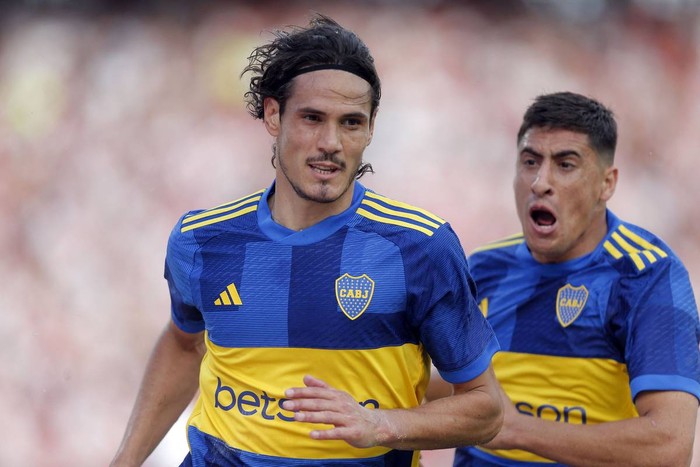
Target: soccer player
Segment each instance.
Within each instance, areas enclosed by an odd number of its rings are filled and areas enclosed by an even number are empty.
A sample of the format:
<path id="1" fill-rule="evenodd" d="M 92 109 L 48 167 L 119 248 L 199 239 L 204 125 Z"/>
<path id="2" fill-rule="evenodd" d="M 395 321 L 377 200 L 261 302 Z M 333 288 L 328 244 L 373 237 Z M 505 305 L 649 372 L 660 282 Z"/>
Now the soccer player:
<path id="1" fill-rule="evenodd" d="M 613 163 L 618 130 L 612 112 L 598 102 L 578 94 L 564 92 L 539 96 L 527 110 L 517 137 L 518 153 L 514 183 L 517 210 L 523 233 L 479 248 L 469 258 L 481 308 L 495 330 L 503 351 L 494 356 L 493 367 L 503 388 L 506 411 L 503 429 L 486 447 L 467 447 L 456 450 L 455 466 L 566 465 L 688 466 L 691 460 L 700 387 L 698 313 L 686 268 L 670 248 L 651 232 L 621 220 L 605 207 L 615 190 L 619 172 Z"/>
<path id="2" fill-rule="evenodd" d="M 243 73 L 251 72 L 248 108 L 273 138 L 274 182 L 265 189 L 217 207 L 185 214 L 175 226 L 169 240 L 165 267 L 172 303 L 171 318 L 153 351 L 122 443 L 112 466 L 133 466 L 142 464 L 199 390 L 199 395 L 187 425 L 189 451 L 182 465 L 315 466 L 418 466 L 420 450 L 486 442 L 494 437 L 502 423 L 502 404 L 490 363 L 498 345 L 492 330 L 478 309 L 463 250 L 450 225 L 438 216 L 373 192 L 355 180 L 372 167 L 363 162 L 363 152 L 371 141 L 380 97 L 380 82 L 369 50 L 356 35 L 320 14 L 306 27 L 277 32 L 273 41 L 254 50 Z M 421 406 L 429 378 L 431 361 L 453 385 L 454 396 Z"/>

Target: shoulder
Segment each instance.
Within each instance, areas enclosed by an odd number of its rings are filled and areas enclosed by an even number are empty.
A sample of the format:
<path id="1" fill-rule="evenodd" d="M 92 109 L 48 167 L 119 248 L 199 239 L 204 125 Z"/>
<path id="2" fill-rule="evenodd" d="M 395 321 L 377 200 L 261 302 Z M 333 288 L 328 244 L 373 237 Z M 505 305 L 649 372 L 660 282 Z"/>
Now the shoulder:
<path id="1" fill-rule="evenodd" d="M 364 231 L 378 235 L 397 246 L 404 253 L 406 258 L 437 260 L 441 258 L 445 259 L 449 257 L 464 259 L 465 255 L 459 239 L 448 222 L 441 217 L 425 209 L 372 192 L 367 189 L 356 211 L 361 219 L 355 227 Z"/>
<path id="2" fill-rule="evenodd" d="M 424 209 L 367 190 L 356 213 L 372 222 L 383 226 L 392 231 L 404 231 L 408 233 L 414 232 L 430 238 L 446 223 L 444 219 Z"/>
<path id="3" fill-rule="evenodd" d="M 471 251 L 469 258 L 471 263 L 479 263 L 499 261 L 507 261 L 514 260 L 517 248 L 525 242 L 524 237 L 522 233 L 517 233 L 504 238 L 493 241 L 478 247 Z"/>
<path id="4" fill-rule="evenodd" d="M 504 238 L 493 241 L 474 249 L 470 254 L 472 256 L 476 255 L 501 254 L 512 254 L 516 247 L 525 241 L 524 237 L 522 233 L 517 233 Z"/>
<path id="5" fill-rule="evenodd" d="M 670 247 L 657 236 L 642 227 L 623 221 L 619 221 L 613 225 L 603 242 L 601 254 L 608 262 L 625 276 L 631 276 L 635 277 L 649 274 L 670 268 L 680 267 L 684 269 L 683 264 Z"/>
<path id="6" fill-rule="evenodd" d="M 245 216 L 255 215 L 264 189 L 243 197 L 208 209 L 192 210 L 181 216 L 171 231 L 168 243 L 168 254 L 182 254 L 186 252 L 192 252 L 207 241 L 223 232 L 230 231 L 238 225 L 255 222 Z"/>
<path id="7" fill-rule="evenodd" d="M 184 233 L 200 229 L 210 230 L 220 228 L 226 226 L 220 224 L 230 220 L 239 218 L 248 214 L 256 212 L 260 201 L 265 190 L 259 190 L 259 191 L 226 203 L 208 209 L 191 211 L 183 215 L 175 229 L 179 228 L 180 232 Z"/>

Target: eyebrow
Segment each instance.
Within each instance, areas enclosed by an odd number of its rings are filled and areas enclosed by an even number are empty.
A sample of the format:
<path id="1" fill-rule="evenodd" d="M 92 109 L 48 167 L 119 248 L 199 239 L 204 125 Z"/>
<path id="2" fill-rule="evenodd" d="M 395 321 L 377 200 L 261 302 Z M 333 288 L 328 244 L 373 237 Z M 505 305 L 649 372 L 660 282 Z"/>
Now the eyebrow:
<path id="1" fill-rule="evenodd" d="M 564 158 L 570 156 L 575 156 L 580 158 L 583 156 L 578 152 L 571 149 L 567 149 L 557 152 L 552 155 L 552 158 L 557 159 Z M 521 149 L 520 154 L 525 153 L 531 154 L 531 155 L 539 157 L 543 157 L 545 156 L 535 150 L 527 146 Z"/>
<path id="2" fill-rule="evenodd" d="M 346 113 L 341 115 L 341 118 L 354 118 L 364 120 L 369 120 L 369 116 L 365 113 L 361 112 L 352 112 Z M 327 112 L 322 111 L 312 107 L 304 107 L 298 109 L 297 112 L 302 113 L 307 113 L 321 115 L 327 115 Z"/>

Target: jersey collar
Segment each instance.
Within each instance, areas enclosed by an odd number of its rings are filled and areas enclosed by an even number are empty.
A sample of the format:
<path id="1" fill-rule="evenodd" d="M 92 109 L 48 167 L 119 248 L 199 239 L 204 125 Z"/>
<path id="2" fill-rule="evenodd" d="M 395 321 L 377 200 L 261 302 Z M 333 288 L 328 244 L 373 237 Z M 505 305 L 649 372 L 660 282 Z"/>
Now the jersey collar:
<path id="1" fill-rule="evenodd" d="M 275 191 L 275 181 L 266 189 L 258 204 L 257 217 L 259 227 L 266 236 L 273 240 L 292 245 L 305 245 L 315 243 L 328 237 L 344 226 L 356 215 L 356 211 L 362 202 L 366 189 L 361 183 L 355 181 L 351 205 L 344 211 L 336 215 L 331 216 L 308 228 L 301 231 L 295 231 L 276 223 L 272 217 L 267 198 Z"/>

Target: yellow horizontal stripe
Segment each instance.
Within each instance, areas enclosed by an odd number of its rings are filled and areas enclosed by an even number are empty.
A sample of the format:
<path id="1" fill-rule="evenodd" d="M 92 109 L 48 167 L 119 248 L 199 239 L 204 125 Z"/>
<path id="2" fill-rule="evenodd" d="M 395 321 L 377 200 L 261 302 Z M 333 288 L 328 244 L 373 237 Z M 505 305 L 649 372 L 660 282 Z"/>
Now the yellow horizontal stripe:
<path id="1" fill-rule="evenodd" d="M 262 191 L 249 196 L 240 200 L 234 201 L 235 204 L 231 204 L 227 203 L 220 206 L 227 206 L 225 207 L 218 207 L 210 210 L 204 211 L 198 214 L 188 217 L 183 220 L 183 225 L 203 218 L 208 217 L 227 212 L 234 210 L 250 202 L 255 201 L 259 201 L 262 196 L 254 196 L 265 190 Z"/>
<path id="2" fill-rule="evenodd" d="M 231 219 L 248 213 L 256 210 L 258 205 L 254 205 L 249 207 L 235 212 L 227 215 L 202 221 L 201 222 L 185 226 L 181 228 L 181 233 L 182 233 L 204 226 L 209 225 Z"/>
<path id="3" fill-rule="evenodd" d="M 363 200 L 362 204 L 370 206 L 379 211 L 386 214 L 393 215 L 417 221 L 435 229 L 439 228 L 440 224 L 435 223 L 428 220 L 422 217 L 412 213 L 408 213 L 387 208 L 375 202 L 367 200 Z"/>
<path id="4" fill-rule="evenodd" d="M 647 250 L 643 250 L 642 253 L 649 261 L 651 265 L 657 261 L 657 259 L 651 251 Z"/>
<path id="5" fill-rule="evenodd" d="M 522 413 L 550 420 L 557 420 L 562 423 L 580 424 L 584 413 L 587 425 L 632 418 L 638 415 L 631 398 L 627 369 L 625 365 L 610 359 L 561 357 L 502 351 L 495 355 L 492 362 L 497 377 L 506 392 Z M 517 450 L 484 450 L 492 454 L 512 460 L 535 462 L 547 462 L 547 460 L 528 452 Z"/>
<path id="6" fill-rule="evenodd" d="M 619 229 L 621 233 L 636 243 L 644 249 L 652 251 L 658 255 L 662 258 L 666 258 L 668 256 L 667 253 L 660 248 L 652 244 L 643 238 L 631 231 L 622 224 Z"/>
<path id="7" fill-rule="evenodd" d="M 216 209 L 231 205 L 235 203 L 238 203 L 242 201 L 250 199 L 258 195 L 262 194 L 265 190 L 266 189 L 262 189 L 258 191 L 242 197 L 237 199 L 233 201 L 229 201 L 216 206 L 210 209 Z"/>
<path id="8" fill-rule="evenodd" d="M 422 347 L 413 344 L 366 350 L 334 350 L 303 348 L 225 348 L 212 343 L 207 336 L 205 340 L 207 351 L 202 363 L 199 398 L 188 423 L 202 431 L 222 440 L 233 447 L 265 455 L 286 457 L 292 452 L 296 457 L 313 459 L 368 458 L 383 455 L 389 449 L 379 446 L 366 449 L 355 448 L 342 441 L 320 441 L 309 438 L 309 432 L 315 429 L 328 429 L 327 425 L 287 421 L 293 414 L 281 408 L 279 402 L 287 388 L 303 386 L 302 377 L 306 374 L 322 379 L 332 386 L 346 391 L 367 407 L 388 409 L 417 407 L 421 403 L 430 374 L 429 360 L 425 357 Z"/>
<path id="9" fill-rule="evenodd" d="M 382 217 L 371 213 L 362 208 L 358 208 L 357 213 L 365 217 L 378 222 L 395 225 L 419 231 L 427 235 L 428 236 L 432 236 L 434 232 L 428 229 L 411 223 L 393 219 Z"/>
<path id="10" fill-rule="evenodd" d="M 520 244 L 524 242 L 524 238 L 521 234 L 517 234 L 506 238 L 503 240 L 488 244 L 477 248 L 472 251 L 471 254 L 479 252 L 486 251 L 494 249 L 503 248 L 509 246 Z"/>
<path id="11" fill-rule="evenodd" d="M 615 259 L 619 259 L 623 257 L 623 255 L 611 242 L 606 240 L 604 243 L 604 247 Z"/>
<path id="12" fill-rule="evenodd" d="M 611 237 L 622 247 L 622 249 L 629 253 L 631 258 L 637 267 L 641 272 L 646 266 L 639 255 L 639 250 L 630 244 L 624 239 L 616 232 L 614 232 Z"/>
<path id="13" fill-rule="evenodd" d="M 391 205 L 405 209 L 412 210 L 420 213 L 432 219 L 440 224 L 444 224 L 445 220 L 437 216 L 430 212 L 414 206 L 398 201 L 382 196 L 372 192 L 367 191 L 365 194 L 365 197 L 377 199 Z"/>

